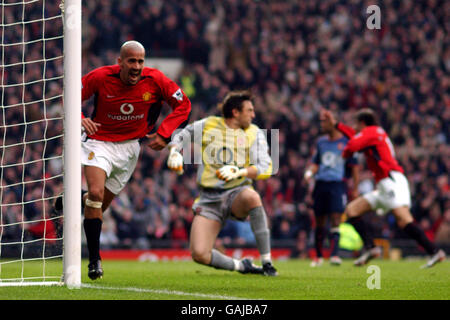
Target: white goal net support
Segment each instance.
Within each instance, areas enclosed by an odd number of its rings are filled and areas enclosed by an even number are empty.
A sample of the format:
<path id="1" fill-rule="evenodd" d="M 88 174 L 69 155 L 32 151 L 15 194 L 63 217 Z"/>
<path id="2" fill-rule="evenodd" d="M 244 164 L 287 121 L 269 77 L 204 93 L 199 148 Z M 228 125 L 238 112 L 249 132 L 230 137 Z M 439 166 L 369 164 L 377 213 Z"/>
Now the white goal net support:
<path id="1" fill-rule="evenodd" d="M 81 242 L 81 207 L 79 195 L 81 186 L 81 170 L 79 161 L 81 96 L 81 0 L 1 0 L 0 42 L 0 70 L 1 76 L 0 109 L 0 286 L 48 285 L 63 284 L 73 287 L 80 286 Z M 62 191 L 65 195 L 64 200 L 65 212 L 54 212 L 53 203 Z"/>

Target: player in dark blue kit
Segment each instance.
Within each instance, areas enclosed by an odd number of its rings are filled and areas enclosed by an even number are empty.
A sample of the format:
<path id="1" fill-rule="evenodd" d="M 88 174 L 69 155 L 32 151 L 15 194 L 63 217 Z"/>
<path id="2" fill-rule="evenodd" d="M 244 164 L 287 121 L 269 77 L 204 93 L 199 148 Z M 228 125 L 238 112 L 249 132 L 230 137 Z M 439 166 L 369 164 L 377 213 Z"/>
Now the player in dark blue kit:
<path id="1" fill-rule="evenodd" d="M 350 167 L 353 180 L 353 196 L 356 196 L 358 183 L 358 171 L 356 158 L 352 158 L 346 161 L 342 156 L 342 152 L 347 143 L 348 139 L 333 126 L 328 123 L 321 112 L 320 117 L 320 127 L 322 132 L 326 134 L 318 139 L 315 153 L 312 160 L 312 163 L 305 172 L 304 177 L 305 181 L 309 182 L 314 176 L 315 180 L 315 184 L 312 196 L 314 203 L 313 207 L 316 219 L 315 240 L 316 257 L 312 261 L 311 266 L 315 267 L 323 264 L 323 253 L 322 251 L 323 243 L 327 233 L 327 217 L 330 221 L 329 240 L 331 253 L 330 254 L 330 263 L 333 265 L 340 265 L 342 261 L 339 256 L 339 241 L 340 237 L 339 228 L 342 213 L 344 212 L 347 201 L 346 168 Z"/>

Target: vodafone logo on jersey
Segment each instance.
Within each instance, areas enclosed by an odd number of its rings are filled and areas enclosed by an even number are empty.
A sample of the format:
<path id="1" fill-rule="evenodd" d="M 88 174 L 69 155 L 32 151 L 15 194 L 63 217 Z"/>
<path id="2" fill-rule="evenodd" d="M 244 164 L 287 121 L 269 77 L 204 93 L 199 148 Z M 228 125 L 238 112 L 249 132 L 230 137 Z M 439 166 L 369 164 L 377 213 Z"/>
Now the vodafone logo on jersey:
<path id="1" fill-rule="evenodd" d="M 128 103 L 125 103 L 121 105 L 120 109 L 121 113 L 127 115 L 131 114 L 134 110 L 134 106 L 133 105 Z"/>
<path id="2" fill-rule="evenodd" d="M 121 121 L 126 120 L 124 121 L 133 120 L 140 120 L 144 118 L 144 114 L 143 113 L 138 115 L 131 115 L 134 111 L 134 107 L 132 104 L 128 103 L 123 103 L 120 107 L 120 111 L 123 115 L 116 115 L 108 114 L 107 117 L 113 120 Z"/>

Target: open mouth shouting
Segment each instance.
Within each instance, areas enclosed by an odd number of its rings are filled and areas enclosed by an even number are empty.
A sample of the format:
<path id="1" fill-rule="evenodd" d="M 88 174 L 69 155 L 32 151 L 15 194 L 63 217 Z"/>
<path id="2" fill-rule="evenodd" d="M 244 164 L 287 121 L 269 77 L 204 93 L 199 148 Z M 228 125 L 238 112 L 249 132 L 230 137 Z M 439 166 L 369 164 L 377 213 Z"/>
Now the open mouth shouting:
<path id="1" fill-rule="evenodd" d="M 141 74 L 141 70 L 130 70 L 128 75 L 128 79 L 130 84 L 136 84 L 140 79 Z"/>

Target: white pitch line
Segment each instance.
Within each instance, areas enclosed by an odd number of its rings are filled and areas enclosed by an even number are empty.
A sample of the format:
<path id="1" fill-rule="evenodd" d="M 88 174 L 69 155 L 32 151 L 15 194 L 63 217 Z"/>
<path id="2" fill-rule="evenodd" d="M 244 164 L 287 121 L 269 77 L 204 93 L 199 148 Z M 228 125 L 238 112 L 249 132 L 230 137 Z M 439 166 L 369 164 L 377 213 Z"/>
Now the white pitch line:
<path id="1" fill-rule="evenodd" d="M 176 291 L 172 290 L 158 289 L 149 289 L 129 287 L 110 287 L 100 286 L 88 284 L 81 284 L 81 288 L 88 288 L 106 290 L 128 291 L 133 292 L 162 294 L 184 296 L 195 296 L 203 298 L 213 299 L 230 300 L 251 300 L 247 298 L 229 296 L 209 294 L 190 292 Z M 259 300 L 257 299 L 250 299 L 253 300 Z"/>

